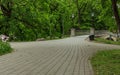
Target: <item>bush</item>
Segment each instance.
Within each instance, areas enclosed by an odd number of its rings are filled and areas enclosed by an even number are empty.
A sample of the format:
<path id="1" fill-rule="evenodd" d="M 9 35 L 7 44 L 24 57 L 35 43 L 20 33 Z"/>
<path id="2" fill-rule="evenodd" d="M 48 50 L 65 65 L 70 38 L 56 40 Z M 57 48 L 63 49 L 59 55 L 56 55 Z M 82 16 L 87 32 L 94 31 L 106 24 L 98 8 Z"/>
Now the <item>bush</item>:
<path id="1" fill-rule="evenodd" d="M 4 42 L 0 42 L 0 55 L 4 55 L 4 54 L 12 52 L 12 49 L 9 43 Z"/>

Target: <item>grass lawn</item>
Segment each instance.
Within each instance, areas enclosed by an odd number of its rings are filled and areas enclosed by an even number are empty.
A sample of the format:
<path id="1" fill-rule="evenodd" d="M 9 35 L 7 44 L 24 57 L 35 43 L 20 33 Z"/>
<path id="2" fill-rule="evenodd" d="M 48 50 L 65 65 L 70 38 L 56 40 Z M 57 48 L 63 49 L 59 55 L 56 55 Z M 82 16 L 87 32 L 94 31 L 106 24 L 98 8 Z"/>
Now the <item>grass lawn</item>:
<path id="1" fill-rule="evenodd" d="M 108 51 L 109 50 L 105 51 L 102 51 L 98 52 L 95 56 L 91 58 L 91 62 L 95 73 L 95 75 L 120 75 L 120 50 L 112 50 Z"/>
<path id="2" fill-rule="evenodd" d="M 95 38 L 95 41 L 98 42 L 102 43 L 111 44 L 120 45 L 120 39 L 119 41 L 115 41 L 107 40 L 100 38 Z"/>
<path id="3" fill-rule="evenodd" d="M 120 75 L 120 50 L 108 50 L 106 51 L 100 51 L 94 55 L 91 59 L 91 61 L 95 74 L 96 75 Z M 109 44 L 111 44 L 120 45 L 120 41 L 115 41 L 117 42 L 113 41 L 107 40 L 100 38 L 96 38 L 95 41 L 98 42 Z"/>

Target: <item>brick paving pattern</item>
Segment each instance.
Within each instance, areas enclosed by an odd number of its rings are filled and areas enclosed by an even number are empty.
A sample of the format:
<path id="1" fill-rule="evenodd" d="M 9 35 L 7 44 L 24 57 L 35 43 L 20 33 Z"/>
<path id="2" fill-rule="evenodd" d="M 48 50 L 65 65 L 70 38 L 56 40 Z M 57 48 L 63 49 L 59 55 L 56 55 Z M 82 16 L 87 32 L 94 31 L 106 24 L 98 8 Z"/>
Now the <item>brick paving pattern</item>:
<path id="1" fill-rule="evenodd" d="M 89 58 L 95 53 L 99 50 L 110 49 L 120 48 L 119 46 L 103 44 L 101 44 L 90 42 L 83 40 L 88 36 L 77 36 L 79 37 L 74 37 L 58 40 L 43 41 L 31 42 L 19 42 L 21 43 L 15 42 L 10 43 L 15 50 L 14 52 L 1 56 L 0 57 L 0 75 L 94 75 L 90 62 Z"/>

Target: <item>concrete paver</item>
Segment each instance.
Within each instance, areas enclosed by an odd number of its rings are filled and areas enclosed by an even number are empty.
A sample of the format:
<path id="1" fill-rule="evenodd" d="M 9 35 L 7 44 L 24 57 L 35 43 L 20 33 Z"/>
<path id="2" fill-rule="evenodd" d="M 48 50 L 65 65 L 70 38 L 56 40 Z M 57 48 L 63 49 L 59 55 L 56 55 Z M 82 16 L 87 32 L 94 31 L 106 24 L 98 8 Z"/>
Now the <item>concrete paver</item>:
<path id="1" fill-rule="evenodd" d="M 74 37 L 58 40 L 45 41 L 27 42 L 12 42 L 11 45 L 15 50 L 14 52 L 1 56 L 0 57 L 0 75 L 94 75 L 90 62 L 89 58 L 95 53 L 99 50 L 112 49 L 120 48 L 119 46 L 113 45 L 101 44 L 90 42 L 83 40 L 88 36 L 77 36 L 79 37 Z"/>

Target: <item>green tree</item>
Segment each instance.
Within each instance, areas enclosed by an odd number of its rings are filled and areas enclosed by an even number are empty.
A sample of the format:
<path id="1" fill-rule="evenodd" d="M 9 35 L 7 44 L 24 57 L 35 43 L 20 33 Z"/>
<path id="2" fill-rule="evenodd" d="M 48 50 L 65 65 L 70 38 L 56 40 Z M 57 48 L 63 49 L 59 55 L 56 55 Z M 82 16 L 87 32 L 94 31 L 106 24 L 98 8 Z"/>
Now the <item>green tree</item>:
<path id="1" fill-rule="evenodd" d="M 117 25 L 118 29 L 119 34 L 120 32 L 120 18 L 118 10 L 117 1 L 118 0 L 111 0 L 112 4 L 113 11 Z"/>

